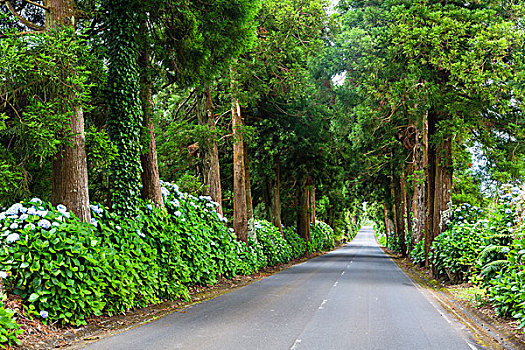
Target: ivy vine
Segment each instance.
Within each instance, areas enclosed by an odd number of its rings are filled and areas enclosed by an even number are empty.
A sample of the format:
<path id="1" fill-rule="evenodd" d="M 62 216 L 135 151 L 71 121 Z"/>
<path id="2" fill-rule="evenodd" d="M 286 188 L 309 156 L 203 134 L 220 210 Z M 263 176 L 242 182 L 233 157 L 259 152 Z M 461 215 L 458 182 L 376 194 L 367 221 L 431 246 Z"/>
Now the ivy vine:
<path id="1" fill-rule="evenodd" d="M 108 135 L 117 148 L 118 156 L 112 163 L 110 170 L 110 185 L 111 207 L 118 215 L 131 216 L 135 211 L 139 200 L 141 183 L 140 138 L 142 118 L 139 94 L 139 72 L 137 60 L 138 46 L 136 38 L 139 27 L 139 12 L 130 5 L 129 1 L 117 0 L 104 0 L 107 27 L 106 36 L 106 43 L 108 50 L 108 84 L 107 103 L 109 110 L 107 125 Z"/>

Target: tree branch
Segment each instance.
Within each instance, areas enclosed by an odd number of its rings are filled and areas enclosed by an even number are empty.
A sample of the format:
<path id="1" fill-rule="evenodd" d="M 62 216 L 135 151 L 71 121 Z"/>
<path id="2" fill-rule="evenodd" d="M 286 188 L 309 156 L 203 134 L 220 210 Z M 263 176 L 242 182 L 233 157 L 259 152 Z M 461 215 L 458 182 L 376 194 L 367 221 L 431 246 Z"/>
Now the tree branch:
<path id="1" fill-rule="evenodd" d="M 3 0 L 5 3 L 8 9 L 11 13 L 13 15 L 23 24 L 32 29 L 40 31 L 45 29 L 44 28 L 38 25 L 31 22 L 23 17 L 19 14 L 18 14 L 14 8 L 8 0 Z"/>
<path id="2" fill-rule="evenodd" d="M 45 6 L 29 0 L 22 0 L 28 3 L 41 8 L 45 10 L 49 10 L 49 7 Z"/>

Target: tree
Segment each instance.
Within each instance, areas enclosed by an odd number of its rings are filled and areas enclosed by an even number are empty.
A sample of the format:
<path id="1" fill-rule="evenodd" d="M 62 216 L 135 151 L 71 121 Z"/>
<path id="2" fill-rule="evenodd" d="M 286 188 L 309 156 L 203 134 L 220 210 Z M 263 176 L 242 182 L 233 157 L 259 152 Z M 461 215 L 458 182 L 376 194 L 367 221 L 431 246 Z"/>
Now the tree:
<path id="1" fill-rule="evenodd" d="M 83 105 L 89 93 L 89 88 L 85 85 L 86 73 L 80 62 L 84 54 L 80 45 L 85 45 L 80 38 L 75 38 L 76 22 L 79 16 L 74 0 L 50 0 L 44 5 L 34 3 L 30 5 L 41 10 L 45 9 L 45 25 L 33 23 L 35 19 L 42 22 L 42 16 L 38 13 L 13 6 L 10 1 L 6 1 L 5 5 L 21 24 L 37 31 L 44 30 L 50 35 L 41 35 L 42 40 L 38 40 L 38 32 L 25 34 L 33 38 L 28 40 L 36 42 L 36 50 L 29 50 L 30 54 L 39 52 L 40 56 L 33 61 L 37 68 L 43 70 L 47 68 L 51 75 L 42 74 L 41 79 L 35 79 L 29 84 L 34 86 L 25 85 L 19 75 L 17 83 L 21 85 L 11 90 L 7 89 L 3 95 L 6 96 L 12 111 L 16 113 L 20 122 L 27 125 L 31 111 L 40 108 L 48 108 L 47 113 L 54 111 L 59 116 L 67 116 L 61 127 L 57 127 L 54 141 L 49 139 L 49 143 L 60 141 L 53 158 L 51 200 L 54 205 L 64 204 L 83 221 L 90 221 L 90 215 L 85 141 Z M 18 106 L 8 100 L 28 93 L 25 106 L 21 106 L 22 115 L 17 112 Z M 58 45 L 53 36 L 60 37 L 63 42 L 59 42 L 59 50 L 50 49 L 50 45 Z M 22 9 L 34 18 L 26 19 L 19 13 Z M 47 55 L 51 63 L 40 60 Z M 7 70 L 5 74 L 14 73 L 14 70 Z M 25 78 L 30 78 L 26 71 Z M 44 40 L 50 41 L 47 45 Z"/>
<path id="2" fill-rule="evenodd" d="M 428 143 L 417 146 L 425 154 L 416 161 L 421 163 L 412 167 L 412 177 L 425 166 L 425 209 L 422 208 L 421 191 L 417 194 L 419 211 L 426 213 L 425 235 L 426 254 L 434 237 L 444 229 L 444 213 L 450 210 L 451 203 L 454 145 L 476 138 L 476 130 L 480 130 L 492 110 L 501 118 L 507 118 L 509 109 L 508 96 L 512 95 L 512 87 L 509 83 L 515 75 L 515 66 L 509 64 L 509 54 L 516 43 L 516 29 L 513 18 L 515 12 L 502 9 L 498 2 L 459 4 L 440 1 L 407 2 L 393 0 L 379 3 L 347 1 L 341 3 L 342 33 L 331 49 L 334 57 L 345 57 L 342 61 L 332 63 L 333 71 L 347 74 L 345 84 L 351 95 L 352 111 L 362 125 L 372 124 L 368 127 L 356 126 L 361 131 L 371 131 L 376 135 L 383 135 L 373 148 L 379 152 L 395 139 L 405 145 L 407 130 L 417 128 L 420 136 L 428 129 Z M 406 152 L 399 145 L 392 150 L 400 155 Z M 517 130 L 508 129 L 504 132 L 515 135 Z"/>

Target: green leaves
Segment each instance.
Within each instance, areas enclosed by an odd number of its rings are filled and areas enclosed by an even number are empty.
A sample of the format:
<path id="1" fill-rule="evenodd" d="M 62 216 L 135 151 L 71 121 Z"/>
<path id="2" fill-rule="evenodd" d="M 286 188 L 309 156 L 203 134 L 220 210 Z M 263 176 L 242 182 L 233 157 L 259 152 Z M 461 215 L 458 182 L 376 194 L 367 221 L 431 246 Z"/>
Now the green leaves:
<path id="1" fill-rule="evenodd" d="M 20 344 L 20 341 L 15 337 L 23 332 L 20 330 L 18 325 L 14 319 L 14 311 L 4 307 L 4 303 L 6 296 L 0 293 L 0 345 L 12 346 L 16 344 Z"/>
<path id="2" fill-rule="evenodd" d="M 109 30 L 105 32 L 105 37 L 109 55 L 108 80 L 108 92 L 105 99 L 109 109 L 107 124 L 108 136 L 116 148 L 118 155 L 111 163 L 109 178 L 110 182 L 111 202 L 112 210 L 119 215 L 131 217 L 136 213 L 140 194 L 141 181 L 140 176 L 141 172 L 140 155 L 141 150 L 140 139 L 142 120 L 142 114 L 139 96 L 138 40 L 138 36 L 132 28 L 137 28 L 139 23 L 139 13 L 125 1 L 106 1 L 104 5 L 107 15 L 105 19 Z"/>

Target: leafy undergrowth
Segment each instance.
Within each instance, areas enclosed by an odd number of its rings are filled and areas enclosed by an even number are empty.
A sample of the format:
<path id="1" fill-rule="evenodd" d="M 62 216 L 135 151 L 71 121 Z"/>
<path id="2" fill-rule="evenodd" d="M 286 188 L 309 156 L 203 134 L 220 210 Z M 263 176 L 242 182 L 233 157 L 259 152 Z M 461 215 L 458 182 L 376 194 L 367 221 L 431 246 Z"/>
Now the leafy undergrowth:
<path id="1" fill-rule="evenodd" d="M 75 345 L 75 348 L 101 339 L 111 335 L 120 330 L 158 318 L 173 312 L 182 312 L 189 305 L 213 298 L 238 288 L 242 287 L 302 262 L 323 254 L 319 252 L 305 255 L 298 259 L 294 259 L 285 264 L 265 267 L 255 274 L 247 275 L 239 275 L 228 279 L 224 278 L 219 278 L 216 284 L 208 286 L 197 286 L 189 287 L 189 295 L 188 300 L 179 299 L 172 301 L 167 301 L 142 308 L 135 309 L 128 312 L 112 316 L 94 316 L 87 318 L 87 324 L 79 328 L 69 326 L 61 327 L 42 324 L 39 320 L 31 319 L 25 315 L 19 318 L 20 328 L 25 331 L 20 337 L 21 345 L 18 349 L 37 350 L 48 350 L 66 346 Z M 8 302 L 11 308 L 21 313 L 22 307 L 20 299 Z"/>
<path id="2" fill-rule="evenodd" d="M 19 296 L 22 308 L 16 312 L 1 308 L 4 315 L 0 320 L 3 330 L 7 328 L 9 337 L 0 341 L 4 344 L 13 344 L 16 331 L 15 317 L 39 320 L 44 324 L 82 326 L 87 324 L 89 318 L 104 315 L 115 315 L 165 301 L 188 300 L 190 289 L 199 286 L 213 286 L 220 279 L 253 274 L 268 266 L 284 264 L 308 251 L 310 253 L 333 248 L 334 234 L 329 226 L 320 222 L 312 228 L 312 242 L 308 244 L 288 229 L 289 243 L 278 229 L 266 221 L 255 221 L 255 236 L 247 245 L 236 240 L 235 232 L 227 226 L 227 220 L 215 211 L 217 205 L 208 197 L 196 197 L 180 192 L 176 184 L 162 183 L 165 208 L 159 208 L 144 202 L 138 206 L 132 218 L 118 216 L 99 205 L 91 205 L 92 221 L 84 224 L 62 205 L 55 207 L 36 198 L 28 202 L 16 203 L 0 215 L 0 277 L 8 294 Z"/>

